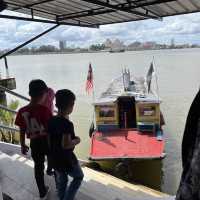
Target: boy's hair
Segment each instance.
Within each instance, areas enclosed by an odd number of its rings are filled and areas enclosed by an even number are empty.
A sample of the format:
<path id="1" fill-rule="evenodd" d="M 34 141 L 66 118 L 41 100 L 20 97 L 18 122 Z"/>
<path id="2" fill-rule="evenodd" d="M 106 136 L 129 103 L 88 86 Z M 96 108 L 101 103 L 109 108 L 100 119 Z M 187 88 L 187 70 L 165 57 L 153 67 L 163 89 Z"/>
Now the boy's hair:
<path id="1" fill-rule="evenodd" d="M 67 89 L 61 89 L 63 90 L 58 90 L 55 95 L 56 99 L 56 107 L 61 110 L 63 110 L 67 108 L 69 105 L 70 107 L 70 103 L 73 101 L 75 101 L 75 97 L 76 98 L 74 93 L 71 91 Z"/>
<path id="2" fill-rule="evenodd" d="M 29 95 L 32 97 L 38 97 L 42 95 L 46 92 L 48 88 L 46 84 L 43 80 L 37 79 L 33 80 L 29 83 Z"/>

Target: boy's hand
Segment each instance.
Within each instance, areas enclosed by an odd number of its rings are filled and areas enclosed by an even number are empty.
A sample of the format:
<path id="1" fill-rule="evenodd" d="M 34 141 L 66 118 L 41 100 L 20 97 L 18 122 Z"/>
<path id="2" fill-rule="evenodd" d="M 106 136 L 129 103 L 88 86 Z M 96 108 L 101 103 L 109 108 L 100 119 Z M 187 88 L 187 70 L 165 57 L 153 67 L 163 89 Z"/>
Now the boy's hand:
<path id="1" fill-rule="evenodd" d="M 26 145 L 22 145 L 21 148 L 21 152 L 23 155 L 27 155 L 28 150 L 29 152 L 29 147 Z"/>
<path id="2" fill-rule="evenodd" d="M 80 143 L 81 141 L 80 137 L 76 136 L 75 135 L 75 139 L 77 140 L 77 143 Z"/>

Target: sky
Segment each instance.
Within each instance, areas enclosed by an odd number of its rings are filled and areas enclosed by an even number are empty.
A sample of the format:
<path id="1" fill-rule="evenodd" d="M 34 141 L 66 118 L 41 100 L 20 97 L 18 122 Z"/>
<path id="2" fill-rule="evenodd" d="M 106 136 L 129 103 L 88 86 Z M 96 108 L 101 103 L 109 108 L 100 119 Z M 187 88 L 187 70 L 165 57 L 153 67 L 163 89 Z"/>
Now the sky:
<path id="1" fill-rule="evenodd" d="M 75 46 L 87 47 L 92 44 L 103 43 L 107 38 L 114 39 L 120 39 L 126 44 L 137 41 L 141 42 L 150 41 L 154 41 L 158 43 L 170 44 L 172 37 L 176 44 L 190 43 L 191 44 L 200 44 L 200 13 L 195 13 L 191 14 L 169 17 L 164 18 L 163 21 L 151 20 L 132 22 L 101 26 L 99 29 L 87 28 L 83 28 L 68 26 L 62 26 L 58 28 L 32 43 L 31 46 L 49 45 L 53 45 L 58 46 L 58 40 L 65 40 L 68 46 Z M 43 31 L 53 25 L 44 24 L 33 22 L 28 22 L 4 19 L 0 19 L 0 49 L 12 48 L 18 45 Z M 9 14 L 12 12 L 5 11 L 1 14 Z"/>

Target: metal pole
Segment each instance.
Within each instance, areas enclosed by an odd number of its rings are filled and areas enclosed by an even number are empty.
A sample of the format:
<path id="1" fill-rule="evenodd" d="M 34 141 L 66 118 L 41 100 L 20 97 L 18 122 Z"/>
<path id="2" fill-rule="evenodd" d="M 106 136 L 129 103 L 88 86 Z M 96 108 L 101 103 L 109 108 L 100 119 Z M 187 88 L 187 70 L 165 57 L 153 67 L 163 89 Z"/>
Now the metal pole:
<path id="1" fill-rule="evenodd" d="M 71 26 L 83 27 L 92 28 L 99 28 L 99 25 L 91 24 L 77 24 L 65 22 L 59 22 L 50 20 L 40 19 L 33 18 L 15 16 L 8 15 L 4 15 L 0 14 L 0 18 L 7 19 L 21 20 L 24 21 L 39 22 L 43 23 L 52 24 L 66 25 Z M 89 22 L 80 21 L 83 23 L 87 23 Z M 38 11 L 35 9 L 33 9 L 33 11 Z"/>
<path id="2" fill-rule="evenodd" d="M 125 128 L 126 129 L 128 128 L 127 123 L 127 112 L 124 112 L 124 116 Z M 125 132 L 125 138 L 127 141 L 128 136 L 128 130 L 126 130 L 127 132 L 126 134 Z"/>
<path id="3" fill-rule="evenodd" d="M 127 129 L 127 112 L 124 112 L 124 121 L 125 129 Z"/>
<path id="4" fill-rule="evenodd" d="M 92 99 L 94 107 L 93 108 L 93 116 L 92 116 L 94 127 L 96 127 L 96 118 L 95 105 L 94 106 L 95 100 L 95 91 L 94 90 L 95 88 L 94 85 L 95 87 L 94 82 L 94 71 L 92 67 L 92 76 L 91 74 L 92 78 L 91 77 L 92 81 L 91 79 L 92 83 Z M 91 65 L 91 61 L 90 64 L 88 65 Z"/>
<path id="5" fill-rule="evenodd" d="M 28 44 L 39 38 L 44 35 L 53 30 L 59 26 L 59 24 L 56 25 L 50 28 L 38 35 L 34 37 L 22 44 L 11 50 L 0 56 L 0 60 L 1 59 L 15 52 L 21 48 L 22 48 Z"/>
<path id="6" fill-rule="evenodd" d="M 158 94 L 156 94 L 159 102 L 160 100 L 160 96 L 159 92 L 158 79 L 156 65 L 155 60 L 153 55 L 153 62 L 152 60 L 155 73 L 156 83 L 156 91 L 157 89 L 156 93 Z"/>
<path id="7" fill-rule="evenodd" d="M 0 109 L 10 112 L 14 114 L 17 114 L 17 111 L 11 109 L 6 107 L 7 106 L 4 106 L 0 104 Z"/>
<path id="8" fill-rule="evenodd" d="M 7 59 L 8 58 L 4 57 L 5 65 L 6 69 L 8 69 Z"/>
<path id="9" fill-rule="evenodd" d="M 50 24 L 59 24 L 55 21 L 43 19 L 34 19 L 31 17 L 32 18 L 28 17 L 24 17 L 16 16 L 6 15 L 0 14 L 0 18 L 5 19 L 18 20 L 27 21 L 34 22 L 38 22 Z"/>
<path id="10" fill-rule="evenodd" d="M 7 126 L 2 124 L 0 124 L 0 128 L 12 131 L 19 132 L 19 129 L 12 127 Z"/>
<path id="11" fill-rule="evenodd" d="M 126 7 L 115 5 L 101 1 L 97 0 L 82 0 L 80 1 L 86 2 L 97 5 L 113 9 L 119 11 L 121 11 L 129 13 L 140 16 L 152 19 L 160 19 L 156 16 L 150 15 L 149 14 L 145 14 L 139 11 L 133 10 L 132 10 L 128 7 Z"/>
<path id="12" fill-rule="evenodd" d="M 7 88 L 0 85 L 0 91 L 4 91 L 12 95 L 22 99 L 26 101 L 30 101 L 30 99 L 22 95 L 12 91 Z M 5 107 L 1 107 L 0 105 L 0 109 L 3 109 Z M 57 110 L 54 110 L 54 113 L 57 113 Z"/>
<path id="13" fill-rule="evenodd" d="M 13 9 L 13 11 L 14 11 L 24 8 L 31 8 L 32 6 L 39 5 L 45 3 L 51 2 L 52 1 L 56 1 L 54 0 L 42 0 L 44 1 L 36 2 L 31 4 L 27 4 L 23 6 L 19 6 L 19 7 Z"/>
<path id="14" fill-rule="evenodd" d="M 8 67 L 7 58 L 5 56 L 4 58 L 6 71 L 6 77 L 9 78 L 9 74 Z"/>
<path id="15" fill-rule="evenodd" d="M 10 94 L 20 98 L 27 101 L 30 101 L 30 99 L 24 96 L 10 90 L 2 86 L 0 86 L 0 91 L 4 91 Z"/>

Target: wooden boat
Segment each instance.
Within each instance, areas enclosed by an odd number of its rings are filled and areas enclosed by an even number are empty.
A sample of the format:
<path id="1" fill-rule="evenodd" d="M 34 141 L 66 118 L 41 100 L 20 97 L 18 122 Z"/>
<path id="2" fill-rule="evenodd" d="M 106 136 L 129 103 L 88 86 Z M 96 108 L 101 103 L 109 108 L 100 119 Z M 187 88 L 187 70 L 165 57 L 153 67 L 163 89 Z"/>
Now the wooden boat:
<path id="1" fill-rule="evenodd" d="M 90 160 L 98 161 L 103 160 L 128 160 L 132 159 L 137 160 L 160 159 L 164 158 L 165 155 L 164 150 L 164 141 L 162 128 L 163 122 L 163 118 L 160 109 L 160 105 L 161 101 L 157 93 L 150 88 L 152 86 L 153 68 L 153 63 L 151 65 L 146 78 L 132 78 L 129 70 L 123 70 L 122 75 L 111 83 L 106 91 L 102 94 L 98 100 L 94 102 L 95 113 L 96 129 L 92 131 L 91 136 L 90 156 L 89 156 Z"/>
<path id="2" fill-rule="evenodd" d="M 125 49 L 112 49 L 108 52 L 113 53 L 120 53 L 125 52 Z"/>

